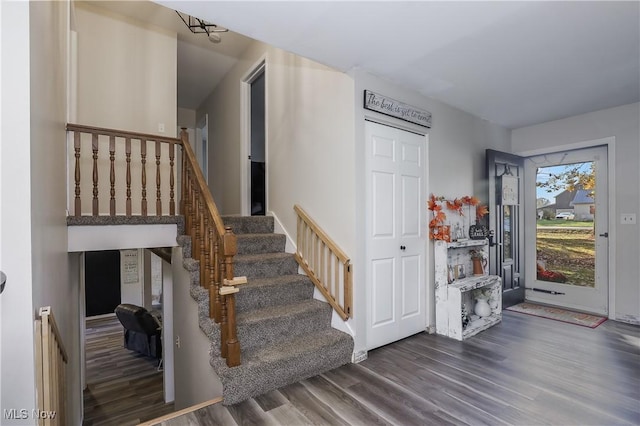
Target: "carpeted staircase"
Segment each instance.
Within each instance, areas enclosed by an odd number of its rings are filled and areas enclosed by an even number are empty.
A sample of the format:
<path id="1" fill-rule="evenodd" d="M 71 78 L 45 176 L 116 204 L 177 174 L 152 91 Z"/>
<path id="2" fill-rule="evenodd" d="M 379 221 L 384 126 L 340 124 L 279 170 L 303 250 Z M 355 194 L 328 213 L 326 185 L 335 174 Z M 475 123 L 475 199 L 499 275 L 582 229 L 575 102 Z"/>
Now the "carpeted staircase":
<path id="1" fill-rule="evenodd" d="M 220 356 L 220 338 L 219 327 L 208 315 L 208 293 L 199 283 L 199 262 L 191 258 L 191 244 L 189 236 L 178 237 L 178 241 L 183 248 L 185 266 L 191 273 L 191 295 L 199 304 L 199 326 L 209 337 L 212 342 L 210 363 L 222 381 L 224 405 L 231 405 L 272 390 L 324 372 L 350 362 L 353 349 L 353 340 L 351 336 L 331 327 L 332 308 L 326 303 L 313 299 L 314 286 L 306 276 L 297 274 L 298 266 L 292 254 L 285 253 L 285 235 L 274 234 L 274 222 L 272 217 L 264 216 L 243 217 L 237 216 L 224 217 L 225 225 L 231 226 L 238 238 L 238 253 L 235 257 L 235 276 L 247 276 L 248 283 L 240 286 L 240 292 L 236 294 L 237 331 L 242 353 L 240 366 L 229 368 Z"/>

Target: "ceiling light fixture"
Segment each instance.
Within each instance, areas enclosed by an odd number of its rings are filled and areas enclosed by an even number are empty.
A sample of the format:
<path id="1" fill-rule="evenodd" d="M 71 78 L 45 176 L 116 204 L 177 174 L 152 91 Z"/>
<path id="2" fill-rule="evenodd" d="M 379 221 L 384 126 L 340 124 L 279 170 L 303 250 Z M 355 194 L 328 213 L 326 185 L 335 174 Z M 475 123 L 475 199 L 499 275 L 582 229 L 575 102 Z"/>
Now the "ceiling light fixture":
<path id="1" fill-rule="evenodd" d="M 210 23 L 195 17 L 176 11 L 178 15 L 191 32 L 195 34 L 206 34 L 209 40 L 213 43 L 221 43 L 221 38 L 218 33 L 228 32 L 229 30 L 221 27 L 215 24 Z"/>

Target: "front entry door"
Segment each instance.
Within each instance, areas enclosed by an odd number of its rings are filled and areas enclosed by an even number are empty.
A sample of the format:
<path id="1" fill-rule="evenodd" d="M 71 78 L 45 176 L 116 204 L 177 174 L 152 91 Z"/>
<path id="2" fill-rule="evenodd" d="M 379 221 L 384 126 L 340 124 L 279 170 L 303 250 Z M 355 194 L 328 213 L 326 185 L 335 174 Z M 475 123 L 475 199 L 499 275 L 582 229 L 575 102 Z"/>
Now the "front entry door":
<path id="1" fill-rule="evenodd" d="M 528 201 L 544 196 L 549 204 L 539 210 L 539 215 L 526 218 L 526 228 L 532 237 L 527 240 L 527 260 L 528 282 L 533 283 L 527 295 L 528 300 L 604 315 L 608 314 L 609 273 L 608 228 L 608 173 L 607 146 L 603 146 L 570 151 L 556 152 L 528 158 L 526 169 Z"/>
<path id="2" fill-rule="evenodd" d="M 401 339 L 425 330 L 426 326 L 426 291 L 425 268 L 426 245 L 425 230 L 426 211 L 424 182 L 426 158 L 426 140 L 424 136 L 371 122 L 366 122 L 366 184 L 367 212 L 366 216 L 367 246 L 366 278 L 367 286 L 367 349 L 372 349 Z"/>
<path id="3" fill-rule="evenodd" d="M 489 229 L 492 236 L 490 243 L 490 274 L 501 276 L 503 284 L 503 309 L 525 300 L 525 285 L 520 273 L 523 269 L 523 240 L 521 232 L 523 220 L 524 158 L 510 154 L 493 150 L 486 150 L 487 175 L 489 186 Z"/>

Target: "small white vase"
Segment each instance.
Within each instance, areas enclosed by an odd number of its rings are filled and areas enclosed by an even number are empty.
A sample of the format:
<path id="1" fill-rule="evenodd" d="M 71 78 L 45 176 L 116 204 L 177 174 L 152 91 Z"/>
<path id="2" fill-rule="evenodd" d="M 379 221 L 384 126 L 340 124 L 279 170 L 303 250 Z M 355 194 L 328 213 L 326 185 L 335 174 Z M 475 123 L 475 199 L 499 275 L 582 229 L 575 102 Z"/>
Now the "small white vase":
<path id="1" fill-rule="evenodd" d="M 492 311 L 491 307 L 489 306 L 488 301 L 486 298 L 478 298 L 477 297 L 476 302 L 474 309 L 474 313 L 478 315 L 480 317 L 486 317 L 491 315 Z"/>

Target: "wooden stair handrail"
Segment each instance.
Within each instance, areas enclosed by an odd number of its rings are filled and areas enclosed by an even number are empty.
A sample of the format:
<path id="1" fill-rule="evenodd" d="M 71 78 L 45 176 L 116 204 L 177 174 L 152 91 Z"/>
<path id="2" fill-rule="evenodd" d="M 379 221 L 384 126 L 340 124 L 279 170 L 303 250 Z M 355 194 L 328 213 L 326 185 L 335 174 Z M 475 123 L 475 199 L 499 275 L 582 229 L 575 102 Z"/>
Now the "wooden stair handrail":
<path id="1" fill-rule="evenodd" d="M 325 231 L 321 229 L 317 223 L 298 205 L 294 205 L 294 210 L 308 225 L 327 245 L 336 255 L 344 264 L 350 261 L 350 258 L 344 252 L 328 235 Z"/>
<path id="2" fill-rule="evenodd" d="M 65 129 L 73 134 L 73 151 L 75 158 L 74 180 L 75 190 L 75 216 L 82 216 L 81 185 L 81 138 L 83 134 L 91 135 L 93 197 L 92 202 L 92 216 L 101 215 L 99 198 L 100 174 L 99 155 L 100 137 L 108 137 L 108 180 L 110 192 L 109 209 L 110 216 L 116 216 L 116 183 L 126 182 L 126 217 L 132 216 L 131 196 L 132 176 L 132 140 L 140 140 L 140 216 L 146 216 L 149 203 L 153 204 L 153 197 L 147 200 L 147 194 L 151 195 L 155 186 L 156 216 L 162 216 L 162 175 L 168 171 L 169 193 L 169 215 L 175 216 L 175 187 L 174 171 L 176 146 L 182 147 L 182 175 L 179 208 L 184 218 L 185 232 L 191 239 L 192 259 L 199 261 L 200 285 L 209 291 L 210 301 L 209 316 L 221 325 L 221 351 L 229 366 L 240 365 L 240 347 L 236 337 L 234 293 L 222 292 L 223 280 L 236 281 L 233 272 L 233 258 L 237 253 L 237 240 L 231 229 L 225 226 L 191 146 L 186 128 L 182 128 L 179 138 L 68 123 Z M 115 165 L 116 149 L 116 138 L 124 140 L 122 152 L 125 156 L 125 172 L 119 181 L 116 177 Z M 162 165 L 162 146 L 165 142 L 169 147 L 168 164 Z M 147 187 L 147 162 L 149 166 L 149 187 Z"/>
<path id="3" fill-rule="evenodd" d="M 242 277 L 235 277 L 233 257 L 237 254 L 237 239 L 231 228 L 225 226 L 214 201 L 189 141 L 185 127 L 181 130 L 181 142 L 183 149 L 183 169 L 181 210 L 185 218 L 185 231 L 191 236 L 192 248 L 192 258 L 199 261 L 201 286 L 209 290 L 209 317 L 220 325 L 220 352 L 222 357 L 226 359 L 227 366 L 232 367 L 240 365 L 241 361 L 240 344 L 237 338 L 237 331 L 235 307 L 235 295 L 239 290 L 233 286 L 242 282 Z"/>
<path id="4" fill-rule="evenodd" d="M 181 138 L 170 137 L 154 134 L 148 134 L 144 133 L 112 129 L 69 123 L 67 123 L 66 128 L 67 131 L 71 131 L 83 133 L 97 134 L 107 136 L 111 136 L 121 138 L 142 139 L 150 141 L 156 141 L 161 142 L 181 144 L 182 142 Z"/>
<path id="5" fill-rule="evenodd" d="M 68 395 L 66 383 L 66 364 L 68 364 L 68 356 L 51 307 L 47 306 L 39 309 L 35 323 L 36 337 L 35 341 L 36 353 L 36 382 L 38 409 L 45 415 L 38 418 L 38 425 L 64 425 L 67 421 L 67 399 Z"/>
<path id="6" fill-rule="evenodd" d="M 181 144 L 183 148 L 183 154 L 186 160 L 190 165 L 194 173 L 196 182 L 201 190 L 201 196 L 203 196 L 205 204 L 214 223 L 218 235 L 224 235 L 225 231 L 224 223 L 207 185 L 206 180 L 199 166 L 194 152 L 188 140 L 188 134 L 185 127 L 181 129 Z"/>
<path id="7" fill-rule="evenodd" d="M 297 244 L 295 259 L 310 279 L 341 318 L 345 321 L 353 317 L 352 304 L 352 278 L 353 268 L 349 257 L 328 235 L 299 205 L 295 205 L 294 209 L 298 216 L 297 237 Z M 340 294 L 342 294 L 342 303 L 340 303 Z"/>

